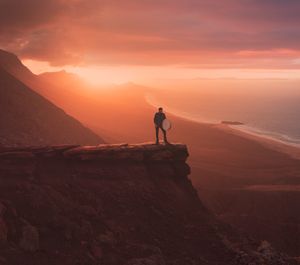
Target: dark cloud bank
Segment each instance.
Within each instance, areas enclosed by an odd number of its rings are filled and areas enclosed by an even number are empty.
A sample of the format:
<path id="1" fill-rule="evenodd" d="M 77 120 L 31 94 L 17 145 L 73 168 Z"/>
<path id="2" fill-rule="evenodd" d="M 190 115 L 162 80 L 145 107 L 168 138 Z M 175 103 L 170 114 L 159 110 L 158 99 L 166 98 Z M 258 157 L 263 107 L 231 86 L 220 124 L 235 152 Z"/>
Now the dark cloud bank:
<path id="1" fill-rule="evenodd" d="M 203 64 L 222 65 L 230 67 L 252 64 L 250 57 L 243 57 L 241 51 L 256 51 L 258 57 L 264 56 L 272 59 L 271 63 L 277 68 L 281 65 L 285 68 L 293 67 L 288 63 L 300 55 L 300 0 L 230 0 L 226 1 L 208 0 L 189 0 L 185 1 L 177 0 L 138 0 L 127 1 L 115 0 L 50 0 L 46 1 L 34 0 L 0 0 L 0 47 L 15 52 L 23 58 L 48 61 L 53 65 L 80 64 L 179 64 L 192 65 Z M 284 59 L 275 51 L 286 51 Z M 280 57 L 274 64 L 273 58 Z M 270 53 L 264 53 L 264 51 L 274 51 Z M 253 52 L 252 57 L 256 56 Z"/>

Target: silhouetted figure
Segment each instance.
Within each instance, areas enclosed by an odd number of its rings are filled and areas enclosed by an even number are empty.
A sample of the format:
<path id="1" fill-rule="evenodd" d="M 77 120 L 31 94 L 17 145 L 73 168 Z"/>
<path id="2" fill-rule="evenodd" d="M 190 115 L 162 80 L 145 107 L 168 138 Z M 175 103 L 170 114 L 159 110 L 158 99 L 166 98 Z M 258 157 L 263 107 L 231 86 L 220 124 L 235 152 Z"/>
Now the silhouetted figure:
<path id="1" fill-rule="evenodd" d="M 166 133 L 162 126 L 163 122 L 166 118 L 165 112 L 164 114 L 163 112 L 163 108 L 160 107 L 157 113 L 155 113 L 154 120 L 155 127 L 156 133 L 156 144 L 159 144 L 159 129 L 161 129 L 163 133 L 164 137 L 164 141 L 167 145 L 168 143 Z"/>

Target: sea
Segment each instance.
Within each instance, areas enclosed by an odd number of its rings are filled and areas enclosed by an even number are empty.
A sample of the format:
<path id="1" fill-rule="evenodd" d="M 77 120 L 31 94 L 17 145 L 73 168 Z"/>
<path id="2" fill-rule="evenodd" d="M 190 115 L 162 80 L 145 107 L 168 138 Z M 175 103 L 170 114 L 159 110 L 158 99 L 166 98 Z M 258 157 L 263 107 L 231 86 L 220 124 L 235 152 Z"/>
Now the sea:
<path id="1" fill-rule="evenodd" d="M 223 121 L 240 122 L 244 125 L 229 125 L 235 128 L 253 134 L 273 139 L 291 145 L 300 147 L 300 86 L 300 82 L 284 82 L 283 80 L 268 82 L 264 80 L 260 82 L 251 82 L 250 88 L 248 81 L 247 86 L 242 82 L 236 82 L 231 86 L 226 85 L 226 89 L 222 89 L 223 82 L 216 86 L 207 90 L 203 88 L 204 84 L 199 88 L 195 86 L 191 88 L 187 88 L 179 87 L 175 89 L 170 88 L 164 89 L 159 89 L 149 92 L 146 96 L 147 101 L 152 105 L 157 107 L 162 106 L 166 113 L 170 113 L 194 121 L 218 124 Z"/>

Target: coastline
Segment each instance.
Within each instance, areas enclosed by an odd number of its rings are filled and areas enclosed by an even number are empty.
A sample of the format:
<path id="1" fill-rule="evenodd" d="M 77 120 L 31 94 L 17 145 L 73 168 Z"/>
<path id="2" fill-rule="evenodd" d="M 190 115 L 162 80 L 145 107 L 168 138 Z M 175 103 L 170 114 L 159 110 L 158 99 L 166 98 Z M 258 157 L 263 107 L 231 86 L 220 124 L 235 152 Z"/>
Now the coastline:
<path id="1" fill-rule="evenodd" d="M 239 136 L 258 142 L 266 147 L 276 151 L 284 153 L 290 156 L 291 158 L 300 160 L 300 147 L 299 145 L 286 142 L 267 135 L 259 134 L 244 129 L 236 128 L 233 126 L 228 125 L 224 124 L 216 124 L 215 127 L 228 133 Z"/>
<path id="2" fill-rule="evenodd" d="M 282 140 L 278 138 L 271 136 L 267 134 L 255 132 L 247 129 L 246 128 L 242 128 L 238 125 L 234 125 L 222 124 L 221 122 L 209 121 L 204 121 L 206 120 L 200 121 L 195 118 L 190 118 L 185 115 L 181 115 L 180 113 L 170 110 L 170 114 L 190 122 L 194 122 L 200 124 L 206 124 L 214 127 L 218 129 L 222 130 L 227 133 L 245 138 L 254 141 L 258 142 L 263 145 L 267 148 L 280 152 L 284 153 L 288 155 L 294 159 L 300 160 L 300 144 L 295 143 Z"/>
<path id="3" fill-rule="evenodd" d="M 274 132 L 270 132 L 266 131 L 253 127 L 246 125 L 239 125 L 237 126 L 232 126 L 235 127 L 233 128 L 243 132 L 244 132 L 248 134 L 255 135 L 259 137 L 261 137 L 273 140 L 287 145 L 296 147 L 300 148 L 300 140 L 294 139 L 286 135 Z"/>
<path id="4" fill-rule="evenodd" d="M 248 126 L 222 124 L 221 121 L 213 120 L 208 120 L 190 117 L 188 113 L 177 111 L 171 108 L 165 107 L 170 111 L 168 111 L 171 115 L 190 122 L 194 122 L 200 124 L 206 124 L 214 127 L 232 135 L 238 136 L 257 142 L 261 144 L 265 147 L 273 150 L 279 152 L 289 155 L 291 158 L 295 159 L 300 160 L 300 144 L 296 143 L 293 141 L 283 140 L 278 137 L 272 136 L 272 135 L 262 131 L 259 133 L 257 128 L 257 133 L 255 128 L 244 128 Z M 145 98 L 148 104 L 154 107 L 158 107 L 160 105 L 152 96 L 151 98 L 148 94 Z"/>

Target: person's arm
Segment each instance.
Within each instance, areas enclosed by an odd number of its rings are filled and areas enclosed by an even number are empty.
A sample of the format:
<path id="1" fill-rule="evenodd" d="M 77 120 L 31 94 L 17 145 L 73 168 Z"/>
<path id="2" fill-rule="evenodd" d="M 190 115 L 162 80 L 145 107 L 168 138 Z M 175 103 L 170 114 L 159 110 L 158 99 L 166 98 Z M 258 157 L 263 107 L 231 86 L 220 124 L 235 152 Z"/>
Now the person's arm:
<path id="1" fill-rule="evenodd" d="M 157 112 L 154 116 L 154 120 L 153 118 L 154 122 L 154 124 L 157 125 L 158 121 L 157 122 L 158 118 Z"/>
<path id="2" fill-rule="evenodd" d="M 163 120 L 167 119 L 166 118 L 166 116 L 164 112 L 162 116 Z"/>

